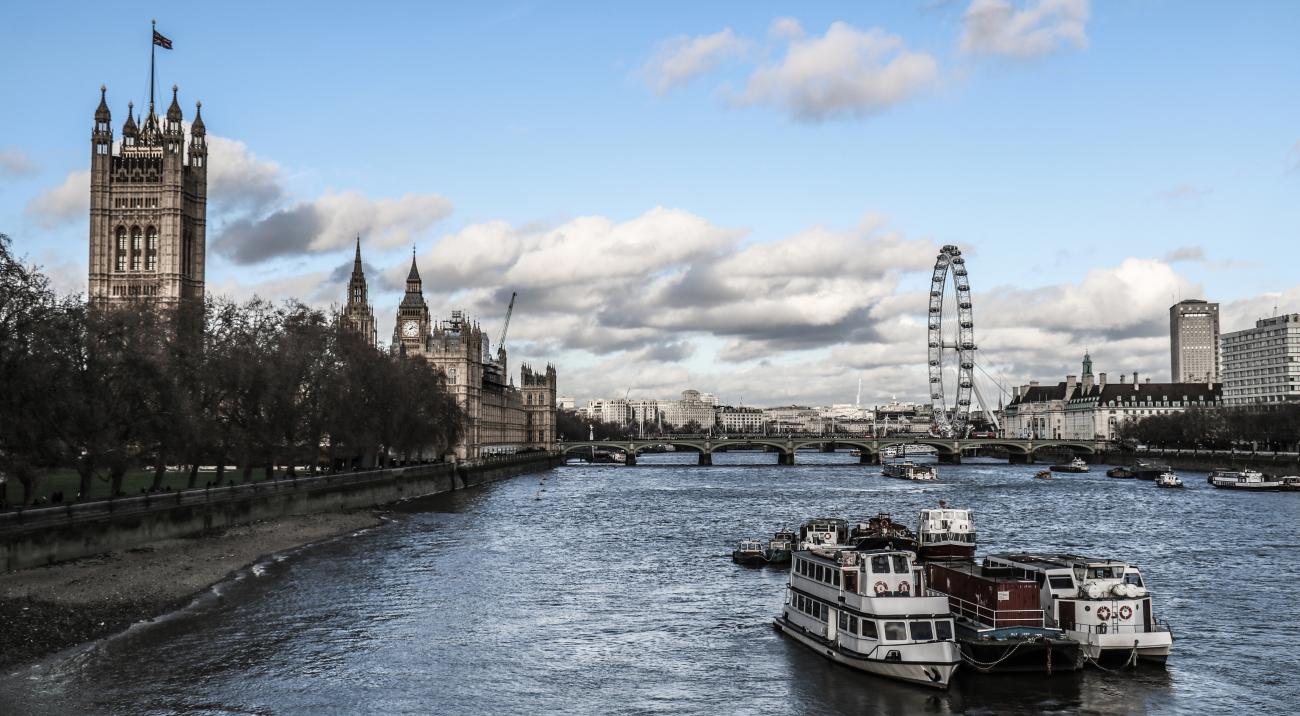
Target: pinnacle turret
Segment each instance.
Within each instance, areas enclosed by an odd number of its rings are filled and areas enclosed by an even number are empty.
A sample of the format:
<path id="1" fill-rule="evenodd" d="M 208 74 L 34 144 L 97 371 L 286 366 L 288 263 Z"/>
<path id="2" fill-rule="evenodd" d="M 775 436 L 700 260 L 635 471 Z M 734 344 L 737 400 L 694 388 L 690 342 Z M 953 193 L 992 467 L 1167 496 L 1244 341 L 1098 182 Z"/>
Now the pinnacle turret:
<path id="1" fill-rule="evenodd" d="M 167 111 L 166 116 L 169 130 L 180 131 L 180 123 L 183 118 L 181 108 L 178 101 L 178 86 L 174 84 L 172 88 L 173 92 L 173 96 L 172 101 Z"/>
<path id="2" fill-rule="evenodd" d="M 196 103 L 196 112 L 194 120 L 191 127 L 191 134 L 195 136 L 203 136 L 205 133 L 205 126 L 201 116 L 201 108 L 202 106 L 201 101 Z"/>
<path id="3" fill-rule="evenodd" d="M 111 121 L 111 114 L 106 101 L 106 86 L 101 84 L 101 99 L 95 113 L 95 121 L 100 122 L 107 123 Z"/>
<path id="4" fill-rule="evenodd" d="M 134 117 L 133 102 L 128 102 L 128 115 L 123 127 L 122 132 L 124 137 L 130 137 L 134 138 L 138 133 L 138 127 Z"/>

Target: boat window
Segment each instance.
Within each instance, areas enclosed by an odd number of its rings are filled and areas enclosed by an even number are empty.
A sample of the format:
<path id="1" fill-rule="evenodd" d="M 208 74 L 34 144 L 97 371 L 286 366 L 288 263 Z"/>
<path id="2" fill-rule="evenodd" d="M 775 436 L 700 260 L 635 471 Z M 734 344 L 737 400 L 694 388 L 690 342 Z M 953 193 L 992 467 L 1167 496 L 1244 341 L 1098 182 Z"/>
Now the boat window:
<path id="1" fill-rule="evenodd" d="M 849 626 L 849 630 L 851 633 L 858 634 L 858 618 L 854 616 L 848 616 Z"/>
<path id="2" fill-rule="evenodd" d="M 1106 567 L 1094 567 L 1089 570 L 1092 578 L 1097 579 L 1107 579 L 1119 577 L 1118 568 Z"/>
<path id="3" fill-rule="evenodd" d="M 890 621 L 884 623 L 884 635 L 885 639 L 902 641 L 907 639 L 906 630 L 906 623 Z"/>
<path id="4" fill-rule="evenodd" d="M 1069 589 L 1075 587 L 1072 578 L 1068 575 L 1055 575 L 1049 577 L 1050 584 L 1053 589 Z"/>
<path id="5" fill-rule="evenodd" d="M 890 573 L 888 556 L 883 555 L 872 556 L 871 563 L 871 572 L 879 574 L 886 574 Z"/>
<path id="6" fill-rule="evenodd" d="M 836 586 L 840 586 L 840 574 L 839 570 L 833 570 L 831 574 L 832 580 L 832 585 Z"/>
<path id="7" fill-rule="evenodd" d="M 894 572 L 900 574 L 905 574 L 909 571 L 907 558 L 902 555 L 893 555 L 892 558 L 893 562 Z"/>
<path id="8" fill-rule="evenodd" d="M 1129 572 L 1124 575 L 1124 583 L 1131 584 L 1140 587 L 1144 586 L 1140 574 L 1135 572 Z"/>
<path id="9" fill-rule="evenodd" d="M 912 641 L 928 641 L 934 639 L 932 624 L 930 621 L 914 621 L 910 623 Z"/>
<path id="10" fill-rule="evenodd" d="M 861 632 L 864 637 L 874 639 L 878 639 L 878 633 L 875 621 L 863 620 L 861 624 L 862 629 Z"/>
<path id="11" fill-rule="evenodd" d="M 814 576 L 817 581 L 823 581 L 823 565 L 816 565 L 815 568 Z"/>
<path id="12" fill-rule="evenodd" d="M 951 620 L 936 620 L 935 623 L 936 638 L 943 640 L 951 640 L 953 636 L 952 624 Z"/>
<path id="13" fill-rule="evenodd" d="M 839 615 L 838 622 L 839 622 L 838 626 L 840 630 L 849 630 L 849 618 L 846 612 L 840 612 Z"/>

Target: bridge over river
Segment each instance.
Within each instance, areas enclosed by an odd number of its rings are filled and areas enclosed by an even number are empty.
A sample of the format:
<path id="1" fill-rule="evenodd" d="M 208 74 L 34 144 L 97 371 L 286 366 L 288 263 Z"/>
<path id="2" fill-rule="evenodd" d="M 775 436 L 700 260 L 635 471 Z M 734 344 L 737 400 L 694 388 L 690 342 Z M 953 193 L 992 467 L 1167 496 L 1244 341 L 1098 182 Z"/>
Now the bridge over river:
<path id="1" fill-rule="evenodd" d="M 794 466 L 797 450 L 812 448 L 829 451 L 841 448 L 853 448 L 860 451 L 860 463 L 879 464 L 883 453 L 889 448 L 901 448 L 906 445 L 925 445 L 935 449 L 940 463 L 960 463 L 962 455 L 993 451 L 1005 452 L 1012 463 L 1031 464 L 1039 451 L 1056 454 L 1071 453 L 1091 462 L 1112 448 L 1110 442 L 1099 440 L 977 438 L 959 439 L 920 437 L 901 437 L 879 438 L 844 436 L 705 436 L 701 435 L 624 440 L 561 441 L 556 448 L 564 454 L 597 450 L 625 453 L 627 465 L 636 465 L 636 456 L 642 452 L 662 446 L 670 446 L 679 451 L 692 451 L 698 453 L 698 465 L 711 465 L 713 452 L 737 449 L 761 449 L 778 453 L 778 464 Z"/>

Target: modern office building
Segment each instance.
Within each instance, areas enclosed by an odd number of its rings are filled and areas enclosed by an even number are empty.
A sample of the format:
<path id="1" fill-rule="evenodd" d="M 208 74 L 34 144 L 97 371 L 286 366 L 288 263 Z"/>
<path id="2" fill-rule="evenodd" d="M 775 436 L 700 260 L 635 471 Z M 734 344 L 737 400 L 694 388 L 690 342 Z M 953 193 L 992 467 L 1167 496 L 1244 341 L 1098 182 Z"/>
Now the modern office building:
<path id="1" fill-rule="evenodd" d="M 1220 381 L 1219 326 L 1219 304 L 1189 298 L 1170 307 L 1171 375 L 1171 383 L 1216 383 Z"/>
<path id="2" fill-rule="evenodd" d="M 1300 315 L 1295 313 L 1258 320 L 1254 328 L 1227 333 L 1222 336 L 1223 375 L 1224 379 L 1223 392 L 1225 405 L 1232 406 L 1300 402 Z"/>

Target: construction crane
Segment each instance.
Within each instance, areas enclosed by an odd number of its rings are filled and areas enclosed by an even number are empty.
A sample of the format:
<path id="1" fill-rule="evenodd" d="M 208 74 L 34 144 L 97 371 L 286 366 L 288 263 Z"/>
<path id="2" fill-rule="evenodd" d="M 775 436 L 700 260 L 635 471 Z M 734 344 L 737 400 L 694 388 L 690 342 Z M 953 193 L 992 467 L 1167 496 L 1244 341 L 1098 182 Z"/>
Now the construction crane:
<path id="1" fill-rule="evenodd" d="M 504 357 L 505 341 L 515 302 L 518 293 L 513 291 L 509 304 L 500 336 L 498 340 L 498 358 L 503 361 Z"/>

